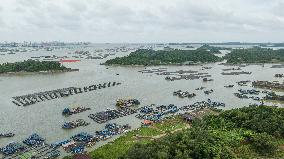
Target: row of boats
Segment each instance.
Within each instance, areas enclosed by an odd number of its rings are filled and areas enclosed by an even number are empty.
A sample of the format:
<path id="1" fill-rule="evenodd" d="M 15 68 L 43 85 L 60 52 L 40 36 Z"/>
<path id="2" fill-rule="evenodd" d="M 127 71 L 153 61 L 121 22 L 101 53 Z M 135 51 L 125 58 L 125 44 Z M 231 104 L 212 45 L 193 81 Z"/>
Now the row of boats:
<path id="1" fill-rule="evenodd" d="M 178 90 L 179 91 L 174 91 L 173 94 L 175 96 L 177 96 L 181 98 L 186 98 L 184 97 L 192 98 L 196 96 L 196 94 L 194 93 L 189 93 L 188 91 L 184 91 Z"/>
<path id="2" fill-rule="evenodd" d="M 284 77 L 284 74 L 275 74 L 275 77 L 282 78 Z"/>
<path id="3" fill-rule="evenodd" d="M 98 112 L 94 114 L 89 114 L 91 115 L 87 116 L 96 122 L 102 124 L 100 123 L 104 123 L 111 120 L 126 116 L 136 113 L 136 110 L 128 108 L 121 108 L 119 109 L 108 109 L 104 111 Z"/>
<path id="4" fill-rule="evenodd" d="M 253 81 L 252 84 L 253 87 L 264 88 L 269 89 L 273 89 L 284 90 L 284 83 L 281 83 L 277 81 L 269 82 L 271 81 Z"/>
<path id="5" fill-rule="evenodd" d="M 192 110 L 196 110 L 208 108 L 212 108 L 225 107 L 225 103 L 221 102 L 211 101 L 213 100 L 209 99 L 206 101 L 196 102 L 193 104 L 181 107 L 180 110 L 187 111 Z"/>
<path id="6" fill-rule="evenodd" d="M 126 132 L 132 128 L 127 124 L 121 125 L 114 123 L 107 123 L 103 130 L 95 131 L 94 135 L 84 132 L 79 133 L 74 135 L 70 137 L 70 139 L 65 140 L 56 142 L 50 145 L 46 144 L 44 138 L 35 133 L 30 136 L 23 141 L 23 143 L 16 142 L 12 142 L 8 144 L 4 147 L 0 148 L 0 152 L 6 157 L 4 158 L 10 159 L 21 158 L 28 154 L 29 158 L 43 158 L 47 159 L 56 158 L 60 156 L 60 152 L 58 149 L 61 147 L 66 151 L 74 154 L 83 153 L 86 147 L 90 147 L 97 143 L 97 142 L 102 141 L 109 139 L 113 136 L 121 134 Z"/>
<path id="7" fill-rule="evenodd" d="M 76 128 L 82 126 L 89 126 L 87 125 L 91 124 L 82 119 L 78 119 L 75 121 L 65 122 L 62 126 L 63 129 L 71 129 Z"/>
<path id="8" fill-rule="evenodd" d="M 118 99 L 116 102 L 116 106 L 123 108 L 124 107 L 129 107 L 136 106 L 140 104 L 139 100 L 135 99 Z"/>
<path id="9" fill-rule="evenodd" d="M 223 72 L 220 74 L 225 75 L 239 75 L 243 74 L 248 75 L 252 74 L 252 72 L 248 72 L 243 71 L 239 72 Z"/>
<path id="10" fill-rule="evenodd" d="M 134 116 L 138 118 L 139 119 L 143 119 L 148 121 L 157 122 L 161 121 L 163 118 L 164 117 L 170 114 L 173 114 L 179 111 L 178 107 L 172 104 L 168 105 L 164 105 L 156 106 L 157 107 L 153 108 L 154 105 L 146 106 L 142 107 L 137 115 Z"/>
<path id="11" fill-rule="evenodd" d="M 239 93 L 234 93 L 235 96 L 242 99 L 249 99 L 250 98 L 257 101 L 262 100 L 262 98 L 255 96 L 249 96 L 245 94 Z"/>
<path id="12" fill-rule="evenodd" d="M 64 108 L 63 112 L 62 110 L 62 115 L 66 116 L 70 116 L 70 115 L 79 113 L 89 110 L 91 110 L 91 108 L 84 107 L 78 106 L 80 107 L 70 108 Z"/>
<path id="13" fill-rule="evenodd" d="M 60 148 L 62 145 L 63 149 L 67 152 L 70 152 L 74 154 L 82 153 L 84 152 L 86 147 L 90 147 L 96 144 L 97 142 L 106 140 L 112 138 L 113 136 L 121 134 L 126 132 L 132 128 L 127 124 L 123 125 L 121 125 L 114 123 L 110 123 L 106 124 L 103 130 L 96 131 L 94 135 L 88 134 L 90 133 L 82 132 L 72 136 L 70 139 L 62 141 L 57 142 L 50 145 L 56 149 Z"/>
<path id="14" fill-rule="evenodd" d="M 24 145 L 20 143 L 14 142 L 12 142 L 10 143 L 4 147 L 2 148 L 0 148 L 0 152 L 4 154 L 5 155 L 12 155 L 18 152 L 21 152 L 27 149 L 28 148 Z M 38 134 L 34 133 L 24 140 L 23 139 L 23 143 L 27 145 L 27 146 L 34 147 L 40 146 L 44 144 L 45 139 L 39 136 Z"/>
<path id="15" fill-rule="evenodd" d="M 208 95 L 214 92 L 214 90 L 212 89 L 208 90 L 206 90 L 203 92 L 207 95 Z"/>

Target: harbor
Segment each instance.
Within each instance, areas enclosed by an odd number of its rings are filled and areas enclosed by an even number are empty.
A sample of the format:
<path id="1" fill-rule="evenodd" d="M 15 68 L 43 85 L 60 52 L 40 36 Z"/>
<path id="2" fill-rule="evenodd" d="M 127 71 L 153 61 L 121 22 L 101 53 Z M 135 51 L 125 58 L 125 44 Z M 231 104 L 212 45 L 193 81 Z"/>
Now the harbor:
<path id="1" fill-rule="evenodd" d="M 41 149 L 43 150 L 34 149 L 28 152 L 38 152 L 38 156 L 56 155 L 57 151 L 51 151 L 50 145 L 58 142 L 63 142 L 59 149 L 61 156 L 72 154 L 71 148 L 66 151 L 63 149 L 62 145 L 68 146 L 63 141 L 69 140 L 74 141 L 70 137 L 83 132 L 92 135 L 96 135 L 95 130 L 99 131 L 105 129 L 105 124 L 110 123 L 115 123 L 119 125 L 129 124 L 131 130 L 139 128 L 144 119 L 158 121 L 162 113 L 169 114 L 173 114 L 169 112 L 182 113 L 185 111 L 192 111 L 201 108 L 214 108 L 229 109 L 251 104 L 261 104 L 261 100 L 255 100 L 251 98 L 244 99 L 236 97 L 233 93 L 240 93 L 240 89 L 246 90 L 257 89 L 252 87 L 253 81 L 278 81 L 281 85 L 283 78 L 275 77 L 275 75 L 284 73 L 278 68 L 271 68 L 273 64 L 267 64 L 263 67 L 259 65 L 248 65 L 241 67 L 241 71 L 252 72 L 253 76 L 245 74 L 229 76 L 221 75 L 222 72 L 239 71 L 238 67 L 226 66 L 219 63 L 211 63 L 202 65 L 180 66 L 140 66 L 130 67 L 108 66 L 100 65 L 111 56 L 104 59 L 89 60 L 87 59 L 81 59 L 77 62 L 68 62 L 64 63 L 67 67 L 80 69 L 80 71 L 49 75 L 45 74 L 35 74 L 19 76 L 1 76 L 0 81 L 1 87 L 0 92 L 1 94 L 0 99 L 4 102 L 0 106 L 3 111 L 0 112 L 0 122 L 3 134 L 14 133 L 13 137 L 0 137 L 0 147 L 4 147 L 11 141 L 16 141 L 20 143 L 30 135 L 34 133 L 40 134 L 45 140 L 48 146 Z M 3 56 L 3 62 L 8 61 L 12 62 L 21 59 L 29 59 L 30 57 L 47 56 L 51 53 L 59 57 L 68 56 L 68 52 L 75 52 L 78 48 L 71 49 L 54 49 L 57 51 L 43 51 L 25 52 L 25 54 L 19 57 L 13 54 Z M 97 148 L 114 139 L 116 137 L 108 138 L 99 142 L 89 143 L 90 147 L 85 145 L 84 151 L 89 151 Z M 142 47 L 134 44 L 126 47 L 129 51 L 123 52 L 117 51 L 115 56 L 123 56 L 128 54 L 131 50 Z M 151 107 L 151 103 L 153 109 L 161 112 L 154 114 L 145 114 L 140 112 L 146 105 Z M 108 49 L 121 48 L 121 45 L 104 44 L 106 45 L 93 45 L 94 49 L 104 48 Z M 173 95 L 174 90 L 183 96 L 189 96 L 184 98 Z M 73 122 L 70 127 L 62 128 L 63 124 Z M 77 126 L 84 120 L 89 125 L 83 126 Z M 281 107 L 283 104 L 276 104 L 264 101 L 266 103 L 270 105 L 276 105 Z M 109 81 L 116 81 L 115 87 L 110 82 L 110 87 L 108 87 Z M 73 151 L 80 152 L 80 147 Z M 168 109 L 169 104 L 174 105 Z M 82 119 L 78 122 L 76 124 L 77 119 Z M 162 105 L 164 107 L 155 108 Z M 140 117 L 136 116 L 138 114 L 142 115 Z M 246 95 L 249 97 L 254 95 Z"/>

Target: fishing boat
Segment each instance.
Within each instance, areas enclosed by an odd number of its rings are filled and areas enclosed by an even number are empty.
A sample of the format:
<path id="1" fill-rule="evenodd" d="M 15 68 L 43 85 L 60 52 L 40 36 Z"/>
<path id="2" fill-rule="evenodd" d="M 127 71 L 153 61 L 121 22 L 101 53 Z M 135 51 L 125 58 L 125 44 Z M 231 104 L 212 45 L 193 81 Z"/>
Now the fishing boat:
<path id="1" fill-rule="evenodd" d="M 233 85 L 228 85 L 223 87 L 227 88 L 231 88 L 235 86 Z"/>
<path id="2" fill-rule="evenodd" d="M 140 104 L 139 100 L 135 99 L 118 99 L 116 103 L 116 106 L 121 107 L 128 107 L 135 106 Z"/>

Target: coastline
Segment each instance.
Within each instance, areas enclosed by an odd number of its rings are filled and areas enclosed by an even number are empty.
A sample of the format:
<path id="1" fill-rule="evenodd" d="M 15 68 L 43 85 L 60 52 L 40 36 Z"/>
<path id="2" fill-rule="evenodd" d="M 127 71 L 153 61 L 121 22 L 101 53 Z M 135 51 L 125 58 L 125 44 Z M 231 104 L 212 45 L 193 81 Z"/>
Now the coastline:
<path id="1" fill-rule="evenodd" d="M 135 64 L 131 65 L 115 64 L 107 64 L 103 63 L 99 65 L 112 66 L 118 67 L 116 66 L 127 67 L 134 67 L 132 66 L 137 67 L 148 67 L 163 66 L 200 66 L 208 64 L 213 64 L 217 62 L 209 62 L 207 63 L 203 63 L 187 64 L 180 64 L 176 63 L 170 64 L 165 64 L 149 65 L 141 65 Z"/>
<path id="2" fill-rule="evenodd" d="M 42 74 L 54 74 L 59 73 L 74 72 L 79 71 L 79 69 L 65 69 L 63 70 L 51 70 L 47 71 L 31 72 L 24 71 L 16 72 L 12 72 L 0 73 L 0 76 L 8 76 L 27 75 Z"/>

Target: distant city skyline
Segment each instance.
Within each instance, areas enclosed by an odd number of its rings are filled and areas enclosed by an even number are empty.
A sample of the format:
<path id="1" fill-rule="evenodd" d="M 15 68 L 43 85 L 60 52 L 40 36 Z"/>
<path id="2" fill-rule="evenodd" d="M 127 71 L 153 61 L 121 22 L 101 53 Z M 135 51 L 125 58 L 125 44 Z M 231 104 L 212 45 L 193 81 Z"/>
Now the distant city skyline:
<path id="1" fill-rule="evenodd" d="M 284 14 L 283 10 L 284 4 L 283 0 L 218 0 L 153 0 L 79 0 L 0 0 L 0 41 L 14 42 L 33 41 L 31 42 L 52 41 L 72 42 L 113 43 L 154 43 L 181 42 L 228 42 L 232 41 L 247 42 L 284 42 Z"/>

